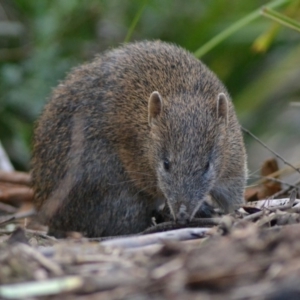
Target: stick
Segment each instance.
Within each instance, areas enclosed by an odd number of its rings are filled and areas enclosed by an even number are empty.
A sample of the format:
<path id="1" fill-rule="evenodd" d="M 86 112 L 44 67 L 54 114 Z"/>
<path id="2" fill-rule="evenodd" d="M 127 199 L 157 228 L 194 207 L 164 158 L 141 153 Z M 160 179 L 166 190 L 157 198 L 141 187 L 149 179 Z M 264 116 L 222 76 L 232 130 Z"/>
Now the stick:
<path id="1" fill-rule="evenodd" d="M 153 244 L 161 243 L 163 241 L 168 240 L 172 240 L 179 241 L 199 238 L 203 238 L 210 229 L 211 228 L 183 228 L 185 229 L 180 229 L 164 232 L 156 233 L 145 235 L 132 237 L 122 238 L 118 238 L 101 242 L 101 245 L 105 246 L 109 246 L 127 248 L 133 248 L 145 246 Z"/>
<path id="2" fill-rule="evenodd" d="M 251 221 L 267 213 L 268 212 L 274 212 L 277 210 L 285 211 L 286 210 L 293 209 L 293 203 L 294 205 L 295 201 L 299 201 L 299 199 L 296 199 L 296 191 L 294 190 L 291 194 L 290 198 L 278 199 L 275 200 L 283 201 L 287 200 L 288 201 L 286 204 L 282 205 L 271 206 L 257 207 L 262 210 L 244 217 L 243 220 Z M 259 200 L 259 202 L 266 201 L 266 203 L 273 200 L 269 200 L 267 199 L 265 200 Z M 300 208 L 298 207 L 294 209 L 297 210 Z"/>
<path id="3" fill-rule="evenodd" d="M 266 176 L 253 176 L 250 178 L 258 178 L 267 182 L 268 181 L 277 182 L 275 183 L 280 183 L 280 184 L 289 186 L 289 188 L 294 188 L 299 189 L 300 187 L 295 186 L 297 185 L 291 184 L 289 183 L 284 181 L 277 178 Z M 257 183 L 252 185 L 250 186 L 256 186 L 260 184 L 261 183 Z"/>
<path id="4" fill-rule="evenodd" d="M 59 265 L 55 262 L 52 260 L 50 260 L 38 251 L 35 249 L 25 244 L 19 244 L 18 247 L 20 248 L 20 252 L 23 253 L 27 254 L 30 257 L 35 260 L 46 269 L 53 273 L 53 275 L 60 276 L 64 274 L 64 273 L 60 265 Z"/>
<path id="5" fill-rule="evenodd" d="M 50 279 L 41 281 L 22 283 L 3 285 L 0 288 L 0 296 L 4 298 L 11 299 L 31 298 L 34 297 L 59 294 L 59 293 L 66 292 L 76 291 L 84 285 L 84 279 L 79 276 L 66 276 L 68 277 Z"/>
<path id="6" fill-rule="evenodd" d="M 32 189 L 26 186 L 17 186 L 15 187 L 4 187 L 0 189 L 0 201 L 13 204 L 16 203 L 31 202 L 33 195 L 34 194 Z M 1 188 L 1 183 L 0 186 Z"/>
<path id="7" fill-rule="evenodd" d="M 30 186 L 31 182 L 31 175 L 25 172 L 14 171 L 12 172 L 0 170 L 0 182 L 12 183 L 16 184 L 20 184 Z"/>
<path id="8" fill-rule="evenodd" d="M 284 189 L 283 189 L 280 191 L 272 195 L 273 199 L 274 198 L 278 197 L 288 192 L 292 187 L 289 186 L 287 187 Z M 298 189 L 300 188 L 296 186 L 299 184 L 300 184 L 300 180 L 298 180 L 292 185 L 294 186 Z"/>
<path id="9" fill-rule="evenodd" d="M 17 210 L 18 209 L 13 206 L 0 202 L 0 210 L 11 214 L 16 213 Z"/>
<path id="10" fill-rule="evenodd" d="M 188 228 L 198 227 L 215 226 L 220 224 L 221 220 L 221 218 L 194 218 L 191 223 L 183 224 L 178 224 L 172 221 L 173 222 L 165 222 L 151 227 L 145 230 L 144 230 L 142 234 L 146 234 L 158 232 L 175 229 L 183 228 L 190 227 Z"/>
<path id="11" fill-rule="evenodd" d="M 278 158 L 283 161 L 283 163 L 289 166 L 297 172 L 300 173 L 300 169 L 295 167 L 284 159 L 284 158 L 270 148 L 263 142 L 261 140 L 248 130 L 241 126 L 241 128 L 242 130 L 253 138 L 265 148 L 275 155 Z"/>
<path id="12" fill-rule="evenodd" d="M 29 217 L 34 216 L 36 212 L 35 211 L 34 209 L 27 211 L 14 214 L 15 215 L 1 217 L 0 220 L 0 224 L 1 226 L 8 223 L 13 221 L 16 220 Z"/>

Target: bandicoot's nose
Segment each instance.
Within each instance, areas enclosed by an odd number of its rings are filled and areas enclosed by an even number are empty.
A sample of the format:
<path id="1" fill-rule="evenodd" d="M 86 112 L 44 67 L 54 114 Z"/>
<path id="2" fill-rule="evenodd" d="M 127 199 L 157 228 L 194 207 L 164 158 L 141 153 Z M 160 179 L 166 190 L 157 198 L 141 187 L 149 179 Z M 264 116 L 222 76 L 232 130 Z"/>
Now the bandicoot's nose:
<path id="1" fill-rule="evenodd" d="M 188 213 L 187 214 L 187 209 L 186 205 L 182 204 L 181 204 L 175 217 L 176 217 L 176 222 L 180 224 L 187 224 L 189 221 L 190 217 Z"/>

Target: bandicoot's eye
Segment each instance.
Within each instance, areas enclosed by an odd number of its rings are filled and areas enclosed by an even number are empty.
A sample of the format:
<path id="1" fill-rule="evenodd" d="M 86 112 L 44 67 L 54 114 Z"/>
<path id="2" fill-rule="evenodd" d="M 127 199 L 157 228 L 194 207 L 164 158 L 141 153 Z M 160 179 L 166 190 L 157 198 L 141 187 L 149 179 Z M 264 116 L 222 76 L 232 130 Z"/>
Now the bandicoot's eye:
<path id="1" fill-rule="evenodd" d="M 169 171 L 170 167 L 170 163 L 168 159 L 165 159 L 163 163 L 164 167 L 165 170 L 168 171 Z"/>

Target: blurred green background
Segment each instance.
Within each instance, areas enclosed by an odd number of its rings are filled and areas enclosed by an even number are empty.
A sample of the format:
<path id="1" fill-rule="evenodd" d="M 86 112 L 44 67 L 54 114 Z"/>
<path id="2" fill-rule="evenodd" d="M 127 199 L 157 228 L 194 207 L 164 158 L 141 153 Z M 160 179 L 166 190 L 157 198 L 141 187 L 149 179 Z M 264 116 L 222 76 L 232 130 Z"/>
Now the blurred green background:
<path id="1" fill-rule="evenodd" d="M 176 43 L 193 52 L 226 28 L 269 1 L 255 0 L 188 0 L 150 0 L 146 1 L 136 0 L 82 0 L 0 0 L 0 140 L 17 170 L 28 170 L 31 150 L 31 140 L 34 122 L 40 113 L 51 91 L 72 67 L 91 59 L 98 53 L 106 49 L 117 46 L 123 42 L 135 17 L 142 12 L 129 40 L 159 39 Z M 300 33 L 279 25 L 261 16 L 232 35 L 200 58 L 224 81 L 233 98 L 241 123 L 283 155 L 291 162 L 296 163 L 299 157 L 300 133 L 300 108 L 291 106 L 290 102 L 300 101 Z M 250 171 L 254 172 L 264 159 L 272 155 L 249 137 L 245 137 L 249 154 Z M 287 3 L 276 10 L 296 20 L 300 20 L 300 1 L 286 1 Z"/>

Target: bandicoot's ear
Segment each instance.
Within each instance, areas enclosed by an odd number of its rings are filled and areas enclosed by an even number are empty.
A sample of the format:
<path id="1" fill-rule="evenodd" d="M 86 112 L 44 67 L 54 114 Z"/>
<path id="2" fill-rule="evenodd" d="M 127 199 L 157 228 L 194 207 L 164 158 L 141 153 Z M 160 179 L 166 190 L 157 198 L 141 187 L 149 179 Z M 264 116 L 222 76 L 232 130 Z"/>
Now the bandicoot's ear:
<path id="1" fill-rule="evenodd" d="M 163 108 L 163 100 L 159 92 L 155 91 L 150 95 L 150 96 L 148 104 L 148 122 L 150 126 L 152 125 L 154 120 L 160 115 L 161 115 Z"/>
<path id="2" fill-rule="evenodd" d="M 223 93 L 219 93 L 217 101 L 217 117 L 218 119 L 221 118 L 224 120 L 226 125 L 227 125 L 228 121 L 228 100 L 225 94 Z"/>

